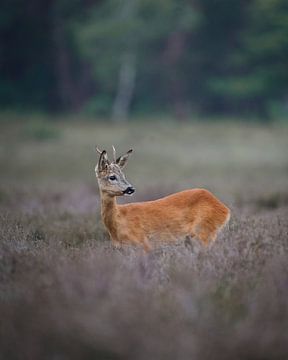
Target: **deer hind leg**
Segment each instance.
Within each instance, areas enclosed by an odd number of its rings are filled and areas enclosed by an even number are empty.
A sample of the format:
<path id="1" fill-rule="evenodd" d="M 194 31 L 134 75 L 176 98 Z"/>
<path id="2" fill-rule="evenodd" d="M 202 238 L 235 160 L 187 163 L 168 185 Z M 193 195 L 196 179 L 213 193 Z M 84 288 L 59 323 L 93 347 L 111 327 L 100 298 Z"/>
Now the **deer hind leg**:
<path id="1" fill-rule="evenodd" d="M 185 238 L 184 244 L 186 248 L 190 248 L 192 251 L 193 253 L 194 249 L 193 239 L 195 236 L 195 234 L 190 234 L 192 235 L 187 235 Z"/>
<path id="2" fill-rule="evenodd" d="M 212 242 L 215 241 L 219 231 L 223 228 L 230 218 L 230 213 L 228 209 L 220 216 L 214 217 L 207 217 L 203 218 L 196 223 L 193 229 L 196 236 L 204 245 L 207 245 Z"/>
<path id="3" fill-rule="evenodd" d="M 209 243 L 214 242 L 217 236 L 217 226 L 214 224 L 208 221 L 203 221 L 197 225 L 195 229 L 195 234 L 198 239 L 206 246 L 210 245 L 209 244 Z"/>
<path id="4" fill-rule="evenodd" d="M 142 244 L 145 251 L 146 252 L 150 252 L 152 249 L 152 247 L 147 237 L 144 237 L 143 241 L 142 239 Z"/>
<path id="5" fill-rule="evenodd" d="M 205 229 L 199 232 L 197 236 L 205 246 L 206 246 L 210 245 L 208 244 L 214 242 L 217 236 L 217 231 L 211 232 Z"/>
<path id="6" fill-rule="evenodd" d="M 122 242 L 128 245 L 141 246 L 144 248 L 145 252 L 148 252 L 152 250 L 152 247 L 148 239 L 144 234 L 139 232 L 135 232 L 131 231 L 130 233 L 126 232 L 121 234 L 121 236 Z"/>
<path id="7" fill-rule="evenodd" d="M 145 237 L 138 239 L 134 238 L 130 239 L 130 242 L 133 244 L 137 246 L 142 246 L 145 252 L 150 252 L 152 249 L 152 247 L 147 237 Z"/>

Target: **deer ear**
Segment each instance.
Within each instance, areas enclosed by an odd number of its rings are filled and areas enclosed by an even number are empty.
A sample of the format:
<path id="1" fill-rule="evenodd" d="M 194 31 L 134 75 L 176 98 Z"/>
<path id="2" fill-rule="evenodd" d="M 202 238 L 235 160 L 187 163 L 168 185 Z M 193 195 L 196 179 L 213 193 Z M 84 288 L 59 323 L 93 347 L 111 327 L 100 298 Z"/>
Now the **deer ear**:
<path id="1" fill-rule="evenodd" d="M 127 163 L 129 157 L 133 150 L 134 149 L 130 149 L 126 154 L 121 156 L 117 158 L 116 163 L 120 168 L 124 168 L 124 167 Z"/>
<path id="2" fill-rule="evenodd" d="M 98 164 L 98 168 L 100 172 L 103 171 L 107 170 L 107 169 L 109 165 L 110 164 L 107 156 L 107 152 L 105 150 L 101 153 Z"/>

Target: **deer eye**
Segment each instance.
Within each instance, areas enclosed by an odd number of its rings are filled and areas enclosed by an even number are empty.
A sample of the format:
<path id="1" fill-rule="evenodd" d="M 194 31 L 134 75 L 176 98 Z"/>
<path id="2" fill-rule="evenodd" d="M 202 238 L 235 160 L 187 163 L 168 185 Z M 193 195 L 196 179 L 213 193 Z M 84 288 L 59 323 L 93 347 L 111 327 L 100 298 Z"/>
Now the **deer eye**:
<path id="1" fill-rule="evenodd" d="M 112 175 L 113 176 L 109 176 L 109 180 L 114 181 L 116 180 L 116 176 Z"/>

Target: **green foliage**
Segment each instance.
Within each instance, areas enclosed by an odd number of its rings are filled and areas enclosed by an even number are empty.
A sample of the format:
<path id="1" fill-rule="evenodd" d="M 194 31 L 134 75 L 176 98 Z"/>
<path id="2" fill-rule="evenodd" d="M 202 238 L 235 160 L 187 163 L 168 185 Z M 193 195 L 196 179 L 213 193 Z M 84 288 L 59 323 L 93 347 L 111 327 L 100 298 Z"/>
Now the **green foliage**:
<path id="1" fill-rule="evenodd" d="M 288 61 L 288 8 L 286 0 L 269 0 L 265 1 L 255 0 L 248 5 L 247 12 L 246 26 L 241 31 L 239 37 L 239 48 L 230 56 L 229 63 L 234 74 L 226 73 L 222 79 L 218 78 L 210 81 L 211 88 L 216 92 L 220 93 L 224 97 L 240 103 L 252 101 L 256 101 L 264 111 L 268 111 L 270 105 L 272 100 L 278 100 L 286 101 L 288 89 L 288 75 L 287 71 Z"/>
<path id="2" fill-rule="evenodd" d="M 109 115 L 117 92 L 122 59 L 126 52 L 135 55 L 136 83 L 133 87 L 133 101 L 131 110 L 136 112 L 168 112 L 188 109 L 201 114 L 210 113 L 230 113 L 249 112 L 260 115 L 276 115 L 275 104 L 286 116 L 288 85 L 288 4 L 286 0 L 225 0 L 221 1 L 209 0 L 99 0 L 95 1 L 75 0 L 58 0 L 47 2 L 14 0 L 0 3 L 0 31 L 1 53 L 0 82 L 0 106 L 4 109 L 20 109 L 81 111 L 95 115 Z"/>
<path id="3" fill-rule="evenodd" d="M 161 57 L 161 52 L 171 32 L 188 32 L 193 30 L 200 21 L 198 13 L 188 1 L 162 0 L 152 1 L 134 1 L 126 0 L 122 2 L 116 0 L 104 1 L 101 6 L 95 6 L 86 18 L 75 27 L 75 35 L 79 50 L 85 59 L 91 62 L 95 81 L 99 84 L 106 98 L 113 98 L 116 89 L 120 64 L 123 55 L 126 51 L 135 54 L 136 60 L 137 74 L 139 81 L 146 80 L 147 69 L 154 74 L 164 72 L 164 77 L 170 77 L 162 63 L 155 64 L 154 58 Z M 154 89 L 155 75 L 149 78 L 149 83 L 143 98 L 148 98 L 148 102 L 154 101 L 148 94 Z"/>
<path id="4" fill-rule="evenodd" d="M 211 90 L 216 93 L 221 94 L 224 96 L 228 96 L 231 98 L 242 99 L 253 98 L 253 97 L 261 94 L 265 85 L 265 81 L 264 77 L 256 76 L 259 74 L 252 74 L 250 75 L 244 75 L 240 77 L 239 76 L 229 77 L 222 79 L 217 78 L 215 79 L 211 79 L 209 83 Z"/>
<path id="5" fill-rule="evenodd" d="M 109 115 L 112 104 L 112 98 L 107 95 L 104 94 L 97 97 L 92 97 L 85 105 L 83 109 L 83 113 L 89 116 L 105 116 L 107 117 Z"/>
<path id="6" fill-rule="evenodd" d="M 0 107 L 5 108 L 15 106 L 19 108 L 49 109 L 51 98 L 50 93 L 55 86 L 55 80 L 52 63 L 51 42 L 49 18 L 50 14 L 50 9 L 47 3 L 44 2 L 42 6 L 37 5 L 37 1 L 35 0 L 28 3 L 22 0 L 14 0 L 8 2 L 4 1 L 0 3 L 0 32 L 1 54 L 0 83 Z"/>

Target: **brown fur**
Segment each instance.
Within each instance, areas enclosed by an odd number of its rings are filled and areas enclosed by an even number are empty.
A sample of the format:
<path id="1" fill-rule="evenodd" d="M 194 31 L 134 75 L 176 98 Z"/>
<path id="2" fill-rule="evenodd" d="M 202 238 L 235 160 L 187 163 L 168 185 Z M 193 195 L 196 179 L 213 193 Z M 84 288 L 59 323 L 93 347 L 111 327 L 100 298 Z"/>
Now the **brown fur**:
<path id="1" fill-rule="evenodd" d="M 108 162 L 103 164 L 103 151 L 96 169 L 96 174 L 98 179 L 101 196 L 101 209 L 102 219 L 107 229 L 114 244 L 135 244 L 142 245 L 146 251 L 152 250 L 151 240 L 170 241 L 174 241 L 189 236 L 198 238 L 205 245 L 207 245 L 216 239 L 218 231 L 229 221 L 230 215 L 230 210 L 211 193 L 204 189 L 194 189 L 182 191 L 165 197 L 158 200 L 134 203 L 123 205 L 117 205 L 116 198 L 124 188 L 130 186 L 120 168 L 117 164 Z M 117 174 L 119 178 L 118 183 L 111 185 L 108 180 L 112 172 Z M 129 156 L 126 156 L 124 164 L 127 160 Z M 115 172 L 115 165 L 117 168 Z"/>
<path id="2" fill-rule="evenodd" d="M 201 189 L 194 189 L 180 192 L 163 198 L 158 200 L 122 205 L 116 204 L 116 198 L 109 195 L 102 196 L 102 219 L 114 243 L 126 243 L 142 245 L 146 251 L 151 249 L 150 240 L 154 238 L 164 241 L 176 240 L 187 236 L 196 237 L 205 245 L 216 239 L 217 233 L 225 224 L 229 220 L 230 214 L 229 209 L 207 190 Z"/>

